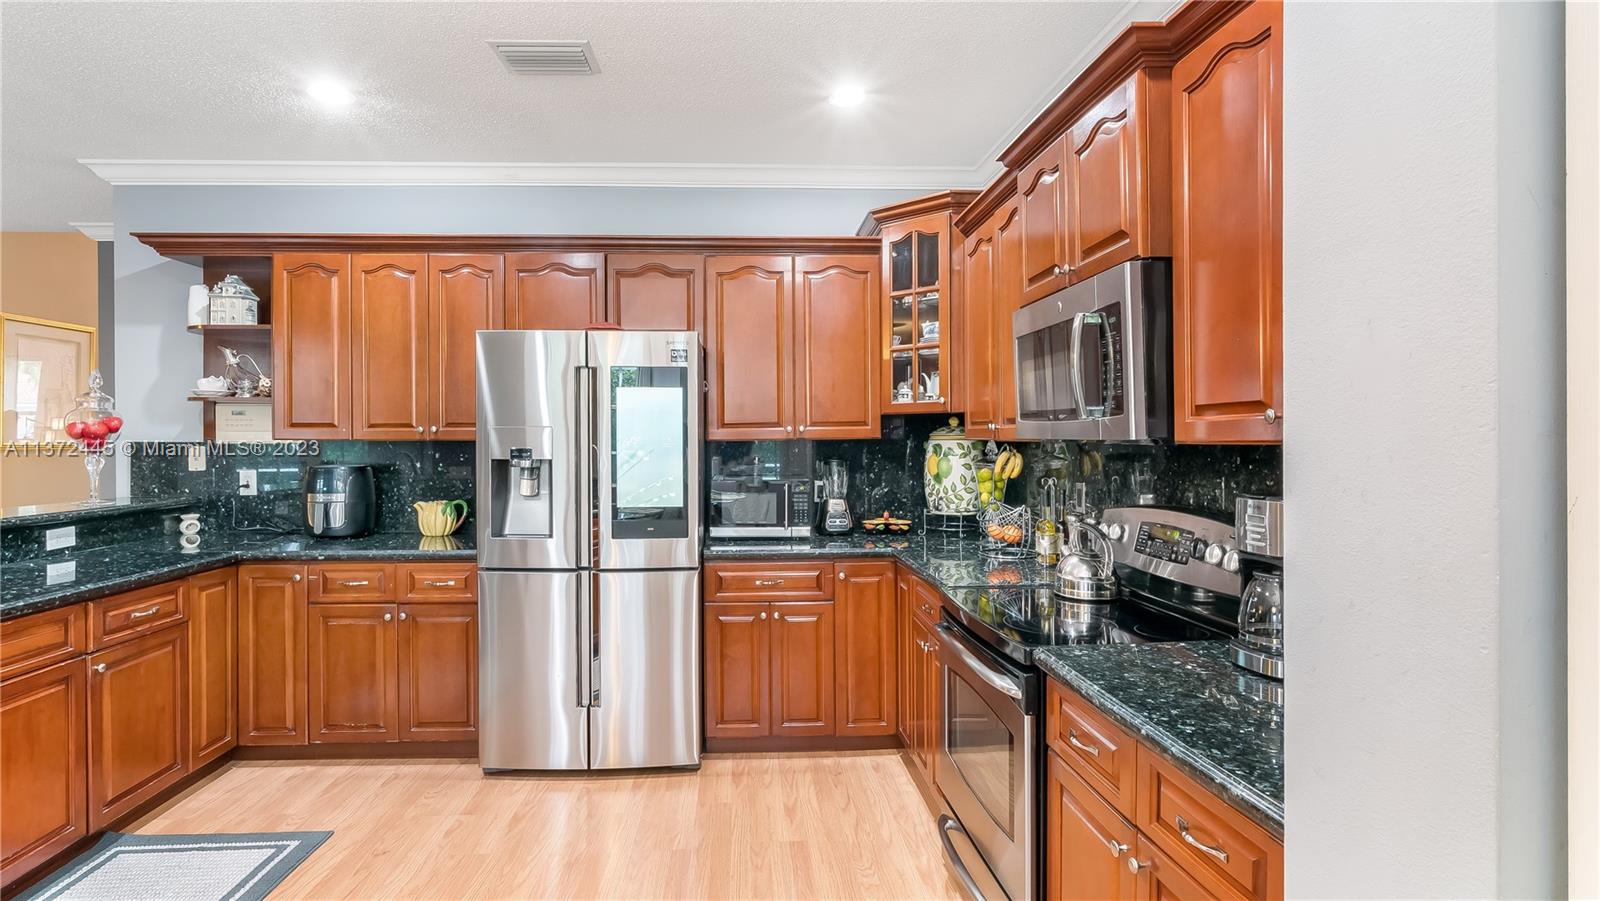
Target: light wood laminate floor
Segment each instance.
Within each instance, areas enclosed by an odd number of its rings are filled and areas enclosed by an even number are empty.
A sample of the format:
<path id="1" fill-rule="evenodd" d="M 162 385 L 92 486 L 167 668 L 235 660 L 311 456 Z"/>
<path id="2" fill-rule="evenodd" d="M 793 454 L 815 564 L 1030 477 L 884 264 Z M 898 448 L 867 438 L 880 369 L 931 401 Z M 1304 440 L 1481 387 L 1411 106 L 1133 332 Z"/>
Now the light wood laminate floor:
<path id="1" fill-rule="evenodd" d="M 954 898 L 960 891 L 945 870 L 933 820 L 896 751 L 839 754 L 707 756 L 699 773 L 653 773 L 645 775 L 483 775 L 475 762 L 454 760 L 233 762 L 135 824 L 138 833 L 197 833 L 332 830 L 334 835 L 279 887 L 273 898 Z"/>

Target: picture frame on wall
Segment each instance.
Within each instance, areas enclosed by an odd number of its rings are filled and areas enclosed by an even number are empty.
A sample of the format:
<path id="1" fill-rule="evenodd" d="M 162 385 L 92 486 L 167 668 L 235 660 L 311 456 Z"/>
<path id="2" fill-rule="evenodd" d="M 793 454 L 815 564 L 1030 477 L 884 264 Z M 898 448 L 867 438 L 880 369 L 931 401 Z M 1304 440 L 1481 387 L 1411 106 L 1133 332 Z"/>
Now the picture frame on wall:
<path id="1" fill-rule="evenodd" d="M 0 371 L 0 394 L 4 394 L 0 421 L 0 446 L 35 445 L 71 445 L 64 429 L 66 416 L 76 405 L 77 396 L 87 391 L 90 371 L 97 365 L 97 329 L 91 326 L 12 314 L 0 314 L 0 345 L 3 349 L 3 367 Z"/>

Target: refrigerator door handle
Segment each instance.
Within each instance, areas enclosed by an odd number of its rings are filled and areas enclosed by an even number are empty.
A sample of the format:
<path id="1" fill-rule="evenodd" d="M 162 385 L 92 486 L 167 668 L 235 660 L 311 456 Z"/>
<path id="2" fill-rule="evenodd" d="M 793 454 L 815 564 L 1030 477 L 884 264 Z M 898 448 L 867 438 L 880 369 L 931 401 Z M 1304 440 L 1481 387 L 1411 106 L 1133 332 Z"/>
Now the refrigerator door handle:
<path id="1" fill-rule="evenodd" d="M 602 670 L 601 575 L 599 571 L 592 571 L 589 578 L 590 586 L 589 598 L 590 610 L 589 619 L 590 633 L 589 638 L 590 642 L 588 659 L 586 665 L 590 672 L 590 694 L 586 705 L 597 709 L 602 706 Z"/>
<path id="2" fill-rule="evenodd" d="M 597 486 L 595 482 L 596 429 L 595 384 L 597 370 L 592 366 L 577 367 L 577 441 L 574 491 L 579 501 L 579 566 L 592 568 L 595 564 L 597 524 L 595 520 Z"/>
<path id="3" fill-rule="evenodd" d="M 577 679 L 578 697 L 576 706 L 583 708 L 590 707 L 592 669 L 591 662 L 593 641 L 591 624 L 593 585 L 587 574 L 579 573 L 575 580 L 576 594 L 574 600 L 577 608 L 576 625 L 577 652 L 575 656 L 578 668 Z"/>

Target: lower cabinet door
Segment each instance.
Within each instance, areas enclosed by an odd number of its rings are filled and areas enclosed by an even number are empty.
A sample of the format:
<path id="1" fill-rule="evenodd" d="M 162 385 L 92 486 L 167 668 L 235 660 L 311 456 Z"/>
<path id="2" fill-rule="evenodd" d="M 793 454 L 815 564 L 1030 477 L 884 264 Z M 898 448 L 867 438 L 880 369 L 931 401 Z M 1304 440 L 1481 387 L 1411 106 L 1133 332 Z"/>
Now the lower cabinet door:
<path id="1" fill-rule="evenodd" d="M 771 708 L 768 700 L 771 674 L 769 634 L 771 604 L 763 602 L 708 602 L 703 605 L 705 735 L 709 738 L 763 737 L 771 732 Z"/>
<path id="2" fill-rule="evenodd" d="M 772 602 L 771 652 L 772 736 L 827 736 L 835 734 L 836 720 L 834 606 L 833 602 Z"/>
<path id="3" fill-rule="evenodd" d="M 1137 874 L 1133 897 L 1139 901 L 1215 901 L 1219 896 L 1206 889 L 1201 882 L 1160 850 L 1143 835 L 1138 834 L 1135 843 Z"/>
<path id="4" fill-rule="evenodd" d="M 399 740 L 396 606 L 388 604 L 321 604 L 309 606 L 307 642 L 310 739 L 313 743 L 380 742 Z"/>
<path id="5" fill-rule="evenodd" d="M 251 564 L 238 567 L 238 619 L 237 628 L 239 745 L 305 745 L 307 741 L 307 578 L 304 564 Z"/>
<path id="6" fill-rule="evenodd" d="M 897 726 L 897 699 L 895 565 L 886 561 L 838 562 L 834 610 L 838 620 L 836 655 L 838 734 L 842 736 L 877 736 L 894 734 Z"/>
<path id="7" fill-rule="evenodd" d="M 908 576 L 897 567 L 896 574 L 896 631 L 897 709 L 898 733 L 906 748 L 912 748 L 914 736 L 914 718 L 916 710 L 916 681 L 917 665 L 921 658 L 911 636 L 912 598 Z"/>
<path id="8" fill-rule="evenodd" d="M 1046 751 L 1046 799 L 1045 896 L 1055 898 L 1092 899 L 1125 899 L 1133 896 L 1135 877 L 1125 858 L 1134 852 L 1137 837 L 1134 828 L 1103 800 L 1053 751 Z"/>
<path id="9" fill-rule="evenodd" d="M 238 737 L 237 694 L 237 586 L 234 569 L 230 568 L 191 577 L 187 586 L 189 650 L 190 771 L 209 762 L 236 746 Z"/>
<path id="10" fill-rule="evenodd" d="M 399 681 L 400 739 L 407 741 L 449 741 L 472 740 L 477 737 L 478 711 L 478 608 L 476 603 L 425 603 L 399 607 Z"/>
<path id="11" fill-rule="evenodd" d="M 89 823 L 91 831 L 101 830 L 186 775 L 189 740 L 187 705 L 187 625 L 179 624 L 90 656 L 88 737 L 89 741 Z"/>
<path id="12" fill-rule="evenodd" d="M 86 711 L 87 661 L 81 657 L 0 684 L 0 778 L 0 885 L 8 885 L 88 833 Z"/>

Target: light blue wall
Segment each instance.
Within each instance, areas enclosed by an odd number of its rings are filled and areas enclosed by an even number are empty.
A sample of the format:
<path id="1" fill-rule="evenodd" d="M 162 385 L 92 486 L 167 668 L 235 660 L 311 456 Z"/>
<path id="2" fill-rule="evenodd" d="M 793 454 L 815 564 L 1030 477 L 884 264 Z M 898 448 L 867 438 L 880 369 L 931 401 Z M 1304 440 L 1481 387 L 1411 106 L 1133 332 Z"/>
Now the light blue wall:
<path id="1" fill-rule="evenodd" d="M 118 401 L 135 440 L 197 440 L 201 434 L 199 410 L 182 398 L 201 374 L 200 341 L 184 330 L 186 286 L 200 282 L 199 268 L 162 258 L 129 235 L 141 231 L 343 233 L 352 232 L 401 233 L 695 235 L 852 235 L 869 209 L 925 192 L 907 190 L 498 186 L 129 186 L 115 188 L 116 362 Z"/>

